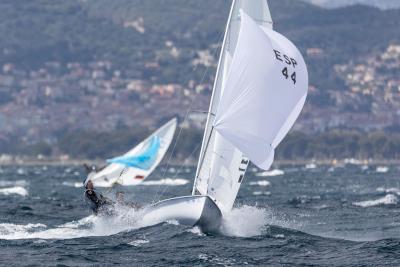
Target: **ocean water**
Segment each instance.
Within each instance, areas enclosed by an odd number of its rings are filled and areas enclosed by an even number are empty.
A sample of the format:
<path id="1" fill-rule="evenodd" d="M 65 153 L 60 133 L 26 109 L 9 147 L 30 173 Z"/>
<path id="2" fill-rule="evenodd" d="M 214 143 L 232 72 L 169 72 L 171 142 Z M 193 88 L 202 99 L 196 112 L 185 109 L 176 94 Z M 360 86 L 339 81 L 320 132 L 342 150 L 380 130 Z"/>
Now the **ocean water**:
<path id="1" fill-rule="evenodd" d="M 362 166 L 349 165 L 338 168 L 327 166 L 279 166 L 279 170 L 264 172 L 250 167 L 236 202 L 236 206 L 225 219 L 219 233 L 211 235 L 202 233 L 198 228 L 183 226 L 175 222 L 152 225 L 141 222 L 140 210 L 118 206 L 113 217 L 97 217 L 92 215 L 84 200 L 81 182 L 84 177 L 84 171 L 78 167 L 54 167 L 46 166 L 24 167 L 13 166 L 0 168 L 0 266 L 7 266 L 249 266 L 400 266 L 400 170 L 398 166 L 390 166 L 386 169 Z M 124 191 L 127 199 L 143 205 L 162 199 L 190 194 L 194 169 L 174 167 L 156 171 L 144 184 L 130 188 L 117 188 L 113 190 L 103 190 L 104 194 L 113 195 L 117 191 Z"/>

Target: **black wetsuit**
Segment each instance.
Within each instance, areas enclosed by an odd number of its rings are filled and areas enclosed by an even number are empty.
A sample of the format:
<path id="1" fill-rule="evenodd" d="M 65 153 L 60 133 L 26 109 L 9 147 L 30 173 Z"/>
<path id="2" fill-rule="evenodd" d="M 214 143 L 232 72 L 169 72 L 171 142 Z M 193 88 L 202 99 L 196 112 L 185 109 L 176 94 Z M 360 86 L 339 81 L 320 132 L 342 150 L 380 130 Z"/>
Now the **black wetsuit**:
<path id="1" fill-rule="evenodd" d="M 93 212 L 97 215 L 101 209 L 105 207 L 105 206 L 109 206 L 113 204 L 113 202 L 102 195 L 101 194 L 97 195 L 97 193 L 93 190 L 88 189 L 88 190 L 85 191 L 85 196 L 88 201 Z"/>

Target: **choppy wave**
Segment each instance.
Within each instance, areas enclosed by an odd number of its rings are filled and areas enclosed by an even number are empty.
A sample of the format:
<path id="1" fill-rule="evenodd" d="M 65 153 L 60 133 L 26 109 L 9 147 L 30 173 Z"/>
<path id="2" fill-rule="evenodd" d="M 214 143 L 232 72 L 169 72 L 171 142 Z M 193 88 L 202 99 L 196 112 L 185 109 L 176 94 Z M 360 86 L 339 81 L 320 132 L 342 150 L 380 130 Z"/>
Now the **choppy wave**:
<path id="1" fill-rule="evenodd" d="M 0 180 L 0 187 L 18 186 L 27 186 L 29 183 L 25 180 L 12 180 L 14 181 L 6 180 Z"/>
<path id="2" fill-rule="evenodd" d="M 79 220 L 70 222 L 51 228 L 44 224 L 29 224 L 23 225 L 8 223 L 0 224 L 0 239 L 14 240 L 17 239 L 70 239 L 94 236 L 110 236 L 125 231 L 130 231 L 145 227 L 154 225 L 160 223 L 157 221 L 142 221 L 142 210 L 136 210 L 126 207 L 117 207 L 115 210 L 115 215 L 107 217 L 91 215 Z M 243 206 L 234 209 L 224 216 L 221 228 L 221 233 L 228 236 L 245 237 L 259 236 L 263 234 L 268 224 L 272 224 L 281 226 L 285 226 L 285 222 L 276 219 L 272 212 L 264 208 L 248 206 Z M 129 245 L 138 246 L 150 242 L 145 239 L 138 239 L 129 243 Z M 198 227 L 194 227 L 189 229 L 191 233 L 201 236 L 203 235 Z M 178 225 L 175 221 L 170 223 Z"/>
<path id="3" fill-rule="evenodd" d="M 385 166 L 379 166 L 376 168 L 376 172 L 379 173 L 387 173 L 389 171 L 389 167 Z"/>
<path id="4" fill-rule="evenodd" d="M 398 188 L 388 188 L 380 187 L 376 189 L 378 190 L 376 191 L 381 192 L 390 193 L 394 193 L 398 195 L 400 195 L 400 189 Z"/>
<path id="5" fill-rule="evenodd" d="M 312 169 L 316 169 L 317 167 L 318 166 L 314 163 L 310 163 L 305 165 L 305 169 L 310 169 L 308 170 Z"/>
<path id="6" fill-rule="evenodd" d="M 63 183 L 62 181 L 62 185 L 70 187 L 79 188 L 83 187 L 83 186 L 82 182 L 78 182 L 64 181 Z"/>
<path id="7" fill-rule="evenodd" d="M 366 207 L 370 207 L 382 205 L 393 205 L 398 203 L 398 199 L 395 195 L 391 194 L 387 194 L 387 195 L 381 198 L 374 200 L 370 200 L 358 202 L 354 202 L 353 205 L 366 208 Z"/>
<path id="8" fill-rule="evenodd" d="M 257 196 L 262 195 L 269 195 L 272 193 L 268 191 L 254 191 L 252 194 Z"/>
<path id="9" fill-rule="evenodd" d="M 190 182 L 189 181 L 185 179 L 180 178 L 176 179 L 169 178 L 165 178 L 165 179 L 150 181 L 145 181 L 140 184 L 141 185 L 160 185 L 177 186 L 185 185 Z"/>
<path id="10" fill-rule="evenodd" d="M 238 208 L 234 208 L 230 213 L 224 215 L 224 217 L 221 228 L 221 231 L 224 235 L 240 237 L 248 237 L 261 235 L 266 228 L 266 224 L 268 216 L 267 210 L 266 209 L 249 206 L 243 206 Z"/>
<path id="11" fill-rule="evenodd" d="M 255 174 L 255 176 L 264 177 L 270 177 L 283 175 L 286 173 L 282 170 L 278 169 L 274 169 L 274 170 L 267 171 Z"/>
<path id="12" fill-rule="evenodd" d="M 0 194 L 6 195 L 10 195 L 14 194 L 22 196 L 27 196 L 28 194 L 28 192 L 24 187 L 20 186 L 16 186 L 14 187 L 4 188 L 0 188 Z"/>
<path id="13" fill-rule="evenodd" d="M 267 207 L 260 207 L 250 206 L 244 205 L 244 206 L 233 208 L 229 213 L 224 215 L 221 227 L 221 233 L 227 236 L 244 237 L 250 237 L 259 236 L 265 234 L 268 230 L 270 226 L 276 226 L 289 229 L 294 229 L 296 230 L 303 226 L 301 223 L 292 221 L 285 218 L 277 214 L 271 209 Z"/>
<path id="14" fill-rule="evenodd" d="M 53 228 L 48 229 L 46 225 L 42 224 L 32 224 L 22 225 L 6 223 L 0 225 L 0 239 L 69 239 L 93 236 L 108 236 L 116 234 L 123 231 L 132 230 L 144 227 L 149 225 L 143 225 L 140 219 L 143 216 L 139 215 L 142 211 L 135 211 L 134 209 L 126 207 L 116 207 L 114 216 L 97 216 L 91 215 L 79 220 L 66 223 Z"/>
<path id="15" fill-rule="evenodd" d="M 249 183 L 250 185 L 257 186 L 261 186 L 265 187 L 270 185 L 271 183 L 269 181 L 265 180 L 260 180 L 258 181 L 253 181 Z"/>
<path id="16" fill-rule="evenodd" d="M 134 240 L 126 244 L 133 246 L 138 247 L 144 244 L 146 244 L 150 242 L 149 240 L 145 239 L 136 239 L 138 240 Z"/>

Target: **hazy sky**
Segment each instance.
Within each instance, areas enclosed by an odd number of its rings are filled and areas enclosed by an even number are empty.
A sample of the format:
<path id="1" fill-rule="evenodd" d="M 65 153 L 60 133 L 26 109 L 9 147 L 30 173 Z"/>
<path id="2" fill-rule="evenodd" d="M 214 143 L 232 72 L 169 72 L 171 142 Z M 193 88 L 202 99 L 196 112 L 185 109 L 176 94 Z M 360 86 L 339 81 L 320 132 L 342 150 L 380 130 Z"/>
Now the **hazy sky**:
<path id="1" fill-rule="evenodd" d="M 362 4 L 370 5 L 385 9 L 388 8 L 399 8 L 400 6 L 400 0 L 302 0 L 308 2 L 309 2 L 325 7 L 337 7 L 344 6 L 346 5 L 359 3 Z"/>

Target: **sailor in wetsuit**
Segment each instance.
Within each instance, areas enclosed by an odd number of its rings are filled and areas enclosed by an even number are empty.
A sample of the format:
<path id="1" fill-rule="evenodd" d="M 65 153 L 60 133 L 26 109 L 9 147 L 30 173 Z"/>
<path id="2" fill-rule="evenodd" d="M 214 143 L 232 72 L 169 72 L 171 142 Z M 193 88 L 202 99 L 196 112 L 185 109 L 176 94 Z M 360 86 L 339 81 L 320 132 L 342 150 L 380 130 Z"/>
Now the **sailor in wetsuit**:
<path id="1" fill-rule="evenodd" d="M 101 211 L 105 211 L 107 214 L 107 209 L 104 209 L 108 206 L 110 206 L 114 204 L 111 200 L 107 198 L 100 194 L 98 194 L 94 191 L 94 187 L 92 182 L 90 179 L 85 185 L 86 190 L 85 192 L 85 196 L 88 201 L 91 208 L 95 215 L 96 215 Z"/>

